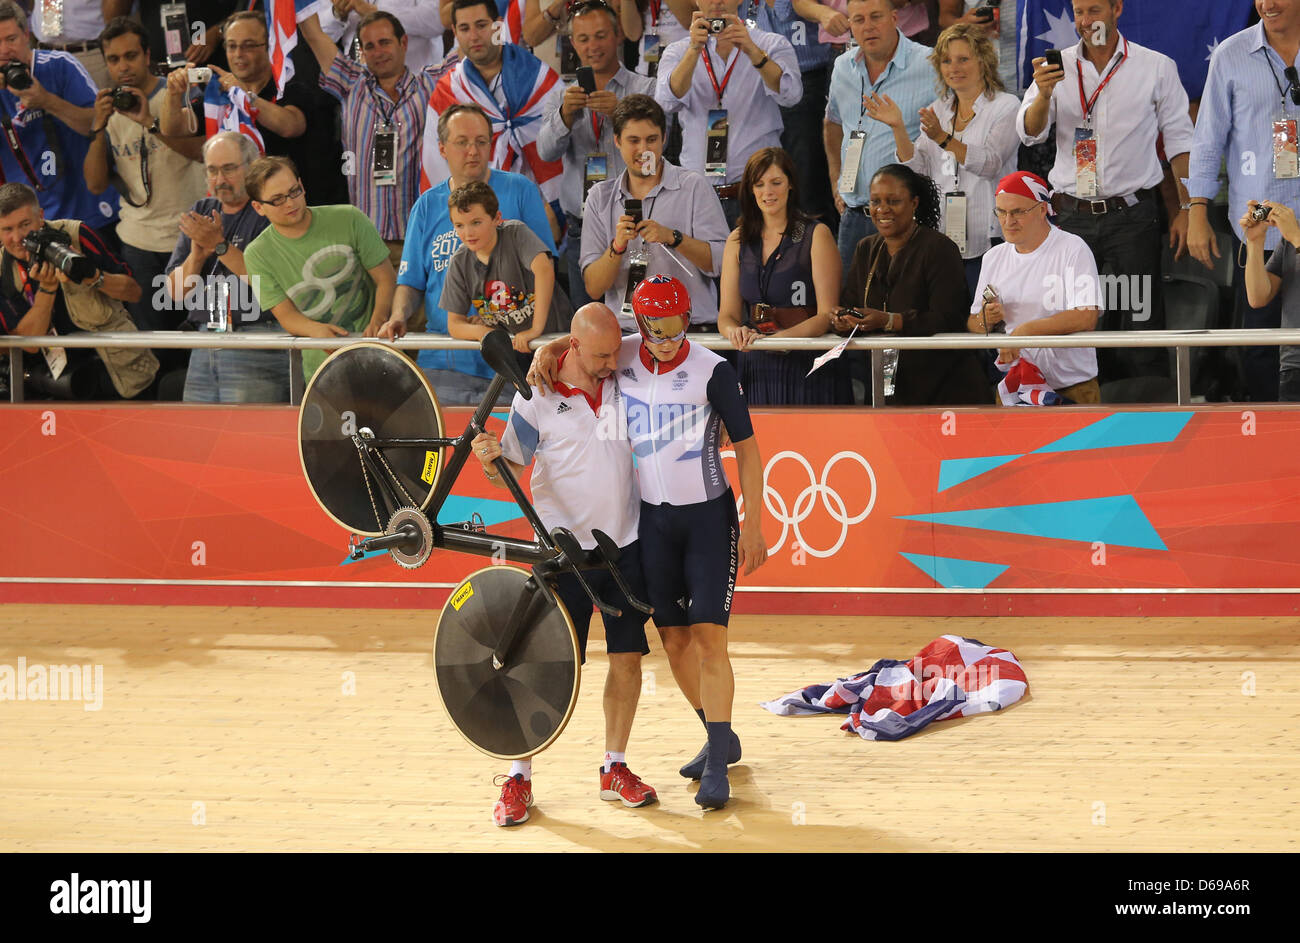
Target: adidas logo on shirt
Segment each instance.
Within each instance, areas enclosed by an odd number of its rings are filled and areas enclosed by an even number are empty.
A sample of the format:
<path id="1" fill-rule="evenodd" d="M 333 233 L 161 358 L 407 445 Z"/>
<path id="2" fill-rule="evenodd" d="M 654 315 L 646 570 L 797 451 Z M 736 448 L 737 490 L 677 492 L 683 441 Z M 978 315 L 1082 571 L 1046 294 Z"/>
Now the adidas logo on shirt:
<path id="1" fill-rule="evenodd" d="M 635 380 L 636 376 L 635 371 L 631 368 L 627 368 L 621 371 L 622 376 L 629 380 Z"/>
<path id="2" fill-rule="evenodd" d="M 565 402 L 560 402 L 556 410 L 557 414 L 561 414 L 566 412 L 571 411 L 571 407 Z"/>

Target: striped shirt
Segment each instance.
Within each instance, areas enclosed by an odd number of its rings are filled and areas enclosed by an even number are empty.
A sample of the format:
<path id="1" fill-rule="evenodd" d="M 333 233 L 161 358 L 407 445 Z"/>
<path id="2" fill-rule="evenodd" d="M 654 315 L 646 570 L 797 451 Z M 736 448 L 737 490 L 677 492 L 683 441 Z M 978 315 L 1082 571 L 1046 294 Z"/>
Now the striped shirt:
<path id="1" fill-rule="evenodd" d="M 407 219 L 419 193 L 421 154 L 427 111 L 426 105 L 438 80 L 429 70 L 412 73 L 408 68 L 398 81 L 396 103 L 379 86 L 378 82 L 365 68 L 338 54 L 328 71 L 320 75 L 319 86 L 342 103 L 343 147 L 346 155 L 352 155 L 352 172 L 347 175 L 350 201 L 374 222 L 383 240 L 404 239 Z M 378 186 L 373 181 L 372 162 L 373 146 L 376 130 L 387 123 L 397 131 L 395 161 L 397 184 Z"/>
<path id="2" fill-rule="evenodd" d="M 1250 200 L 1271 200 L 1293 208 L 1300 204 L 1300 179 L 1275 179 L 1272 163 L 1272 121 L 1284 111 L 1288 118 L 1300 120 L 1300 110 L 1278 89 L 1287 90 L 1285 68 L 1299 63 L 1284 62 L 1275 49 L 1268 45 L 1262 22 L 1239 32 L 1219 44 L 1212 55 L 1196 123 L 1190 156 L 1188 189 L 1190 197 L 1212 199 L 1218 194 L 1220 161 L 1226 157 L 1229 192 L 1229 219 L 1238 239 L 1244 239 L 1239 222 Z M 1276 249 L 1280 236 L 1276 227 L 1269 227 L 1264 248 Z"/>

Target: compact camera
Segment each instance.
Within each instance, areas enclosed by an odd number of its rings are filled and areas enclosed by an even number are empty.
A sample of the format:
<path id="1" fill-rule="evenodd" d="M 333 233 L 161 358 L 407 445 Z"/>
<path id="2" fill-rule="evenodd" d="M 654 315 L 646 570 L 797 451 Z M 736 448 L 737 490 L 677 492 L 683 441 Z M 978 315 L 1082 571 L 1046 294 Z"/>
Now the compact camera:
<path id="1" fill-rule="evenodd" d="M 709 18 L 709 32 L 716 34 L 722 32 L 726 27 L 726 20 L 723 18 Z"/>
<path id="2" fill-rule="evenodd" d="M 1271 207 L 1261 204 L 1252 209 L 1250 213 L 1252 219 L 1258 222 L 1264 221 L 1269 215 L 1271 211 Z"/>
<path id="3" fill-rule="evenodd" d="M 196 85 L 206 85 L 210 80 L 212 76 L 212 70 L 207 67 L 190 67 L 188 70 L 188 83 Z"/>

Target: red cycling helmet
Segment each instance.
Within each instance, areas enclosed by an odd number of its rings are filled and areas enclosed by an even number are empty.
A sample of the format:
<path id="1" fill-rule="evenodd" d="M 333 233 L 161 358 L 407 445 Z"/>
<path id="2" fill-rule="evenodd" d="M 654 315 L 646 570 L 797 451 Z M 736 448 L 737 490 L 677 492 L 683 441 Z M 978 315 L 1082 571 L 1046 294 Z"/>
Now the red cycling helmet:
<path id="1" fill-rule="evenodd" d="M 684 285 L 674 277 L 666 275 L 651 275 L 642 281 L 634 291 L 631 300 L 633 312 L 643 337 L 647 342 L 658 343 L 682 340 L 685 336 L 690 320 L 691 307 L 688 293 Z M 680 328 L 673 324 L 671 335 L 653 322 L 680 317 Z"/>

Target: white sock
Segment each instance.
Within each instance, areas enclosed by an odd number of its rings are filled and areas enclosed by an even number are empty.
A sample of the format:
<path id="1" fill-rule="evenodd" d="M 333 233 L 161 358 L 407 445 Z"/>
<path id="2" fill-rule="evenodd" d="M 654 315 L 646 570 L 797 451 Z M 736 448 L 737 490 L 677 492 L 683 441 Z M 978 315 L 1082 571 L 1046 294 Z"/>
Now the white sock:
<path id="1" fill-rule="evenodd" d="M 613 763 L 626 763 L 625 756 L 625 752 L 607 752 L 605 754 L 604 764 L 602 768 L 602 772 L 608 772 Z"/>
<path id="2" fill-rule="evenodd" d="M 523 779 L 527 781 L 531 781 L 532 764 L 531 757 L 527 759 L 512 761 L 512 763 L 509 774 L 512 777 L 518 774 L 522 774 Z"/>

